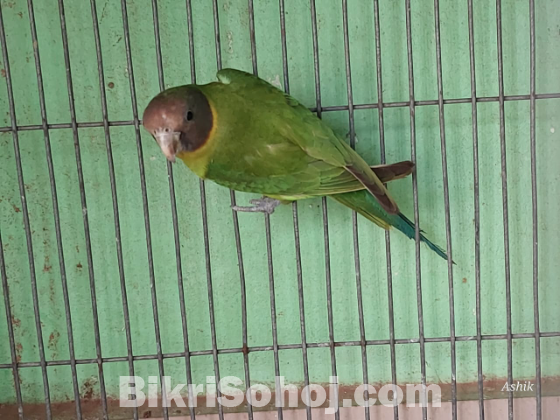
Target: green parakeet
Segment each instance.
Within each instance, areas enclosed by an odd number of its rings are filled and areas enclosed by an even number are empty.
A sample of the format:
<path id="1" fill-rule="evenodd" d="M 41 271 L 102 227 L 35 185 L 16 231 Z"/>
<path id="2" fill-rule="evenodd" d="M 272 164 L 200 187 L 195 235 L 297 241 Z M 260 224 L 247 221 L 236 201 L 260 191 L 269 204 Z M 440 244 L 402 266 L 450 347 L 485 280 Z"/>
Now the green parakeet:
<path id="1" fill-rule="evenodd" d="M 154 137 L 167 159 L 173 162 L 177 156 L 198 176 L 235 190 L 262 194 L 264 199 L 252 200 L 254 207 L 234 207 L 239 211 L 259 211 L 272 213 L 277 205 L 309 197 L 328 196 L 350 208 L 385 229 L 396 228 L 410 238 L 415 238 L 414 224 L 400 212 L 383 183 L 407 175 L 413 170 L 413 163 L 407 162 L 370 167 L 352 148 L 321 120 L 295 99 L 263 80 L 251 74 L 232 69 L 223 69 L 217 73 L 218 81 L 203 85 L 186 85 L 165 90 L 151 100 L 144 112 L 143 125 Z M 446 252 L 422 235 L 421 239 L 440 256 L 447 259 Z"/>

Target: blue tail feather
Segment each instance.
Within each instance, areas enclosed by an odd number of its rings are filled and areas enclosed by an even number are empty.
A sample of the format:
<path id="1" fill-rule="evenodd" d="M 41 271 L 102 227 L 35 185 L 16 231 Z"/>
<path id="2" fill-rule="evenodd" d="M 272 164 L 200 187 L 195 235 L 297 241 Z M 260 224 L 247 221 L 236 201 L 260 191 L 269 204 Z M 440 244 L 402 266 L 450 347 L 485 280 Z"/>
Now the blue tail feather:
<path id="1" fill-rule="evenodd" d="M 332 198 L 349 207 L 373 222 L 387 229 L 392 226 L 399 230 L 411 239 L 415 239 L 415 227 L 414 223 L 401 213 L 395 214 L 389 214 L 383 209 L 375 198 L 365 190 L 333 195 Z M 449 259 L 448 258 L 446 251 L 429 240 L 420 230 L 420 238 L 427 246 L 445 260 Z"/>
<path id="2" fill-rule="evenodd" d="M 414 223 L 401 213 L 399 213 L 398 216 L 402 222 L 394 226 L 398 229 L 411 239 L 415 239 L 415 227 Z M 438 255 L 446 260 L 448 259 L 447 253 L 442 248 L 430 241 L 427 237 L 422 234 L 423 230 L 420 230 L 420 239 L 432 250 L 438 254 Z"/>

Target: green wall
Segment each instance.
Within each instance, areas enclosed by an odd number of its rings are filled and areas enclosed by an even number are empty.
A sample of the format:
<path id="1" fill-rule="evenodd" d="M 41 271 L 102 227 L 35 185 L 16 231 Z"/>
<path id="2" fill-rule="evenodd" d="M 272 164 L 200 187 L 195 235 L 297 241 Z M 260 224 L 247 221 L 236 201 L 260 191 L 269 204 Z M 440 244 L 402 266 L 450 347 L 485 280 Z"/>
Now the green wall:
<path id="1" fill-rule="evenodd" d="M 87 199 L 103 358 L 127 355 L 105 137 L 102 126 L 78 129 Z M 41 129 L 18 131 L 24 182 L 32 234 L 45 355 L 48 362 L 70 358 L 44 137 Z M 124 269 L 134 355 L 156 354 L 140 173 L 134 125 L 110 127 L 121 228 Z M 451 231 L 453 244 L 456 335 L 476 335 L 475 305 L 473 160 L 471 104 L 445 105 Z M 530 141 L 530 102 L 526 100 L 505 103 L 513 334 L 534 332 Z M 506 334 L 506 307 L 500 155 L 499 103 L 478 103 L 480 162 L 480 221 L 482 334 Z M 540 331 L 560 332 L 559 238 L 560 174 L 560 103 L 558 99 L 538 99 L 536 106 Z M 96 358 L 85 239 L 72 129 L 60 128 L 49 130 L 60 214 L 62 239 L 77 359 Z M 22 363 L 39 361 L 28 260 L 11 131 L 0 132 L 0 225 L 18 357 Z M 163 353 L 184 351 L 166 161 L 150 136 L 141 130 Z M 192 351 L 212 349 L 199 180 L 181 164 L 173 166 L 190 347 Z M 210 182 L 206 184 L 209 239 L 218 348 L 242 347 L 241 288 L 229 191 Z M 417 173 L 421 228 L 442 246 L 446 243 L 438 106 L 416 107 Z M 351 211 L 333 202 L 328 203 L 335 341 L 359 340 Z M 308 343 L 329 341 L 321 200 L 308 200 L 298 205 Z M 102 122 L 95 42 L 89 1 L 64 1 L 77 122 Z M 238 214 L 247 292 L 248 346 L 272 345 L 265 222 L 262 215 Z M 27 4 L 22 0 L 2 0 L 1 5 L 9 55 L 18 127 L 42 124 Z M 301 344 L 292 207 L 279 208 L 270 219 L 279 344 Z M 358 224 L 366 339 L 385 340 L 390 338 L 384 232 L 360 217 Z M 120 1 L 97 1 L 109 121 L 133 119 Z M 49 124 L 71 122 L 58 6 L 55 0 L 43 0 L 34 4 Z M 442 1 L 440 7 L 444 98 L 467 98 L 471 95 L 467 11 L 467 1 Z M 322 106 L 347 105 L 342 9 L 338 0 L 320 0 L 317 5 Z M 286 29 L 290 92 L 307 106 L 316 105 L 311 16 L 308 0 L 285 0 Z M 381 0 L 379 5 L 384 102 L 409 101 L 405 3 Z M 348 11 L 354 103 L 377 103 L 374 18 L 372 1 L 350 1 Z M 529 17 L 527 1 L 503 0 L 502 9 L 505 95 L 525 95 L 530 92 Z M 159 91 L 151 2 L 147 0 L 127 1 L 131 49 L 140 116 L 149 99 Z M 397 232 L 391 235 L 395 335 L 398 340 L 418 338 L 414 242 Z M 438 99 L 433 1 L 411 1 L 415 94 L 417 101 Z M 560 10 L 554 0 L 536 1 L 536 93 L 560 93 Z M 183 2 L 160 2 L 158 11 L 166 87 L 190 82 L 187 16 Z M 426 338 L 450 335 L 447 264 L 421 245 L 424 324 Z M 474 1 L 477 95 L 496 98 L 498 89 L 495 3 L 488 1 Z M 283 84 L 283 71 L 279 8 L 277 0 L 258 1 L 254 6 L 258 71 L 262 78 Z M 252 71 L 247 1 L 218 1 L 223 66 Z M 197 83 L 215 80 L 216 66 L 212 2 L 195 0 L 192 9 Z M 407 106 L 384 109 L 387 161 L 410 159 L 410 114 Z M 376 109 L 355 110 L 357 149 L 373 165 L 380 160 L 378 114 Z M 426 343 L 427 381 L 451 381 L 450 343 Z M 419 344 L 399 344 L 396 349 L 398 383 L 420 382 Z M 484 340 L 482 347 L 484 376 L 507 377 L 506 340 Z M 513 339 L 513 376 L 518 379 L 535 376 L 534 339 Z M 360 347 L 338 347 L 336 353 L 340 383 L 362 382 Z M 367 347 L 369 376 L 371 382 L 391 382 L 389 345 Z M 457 342 L 457 381 L 476 382 L 476 341 Z M 48 375 L 54 402 L 73 398 L 70 366 L 49 366 Z M 541 339 L 542 376 L 560 375 L 560 336 Z M 249 353 L 252 382 L 271 383 L 275 374 L 272 351 Z M 24 402 L 43 401 L 41 368 L 20 368 Z M 329 348 L 309 348 L 310 381 L 328 382 L 330 361 Z M 303 382 L 301 350 L 280 350 L 280 371 L 288 382 Z M 390 189 L 406 216 L 414 216 L 411 178 L 392 183 Z M 118 393 L 118 375 L 129 374 L 126 362 L 105 363 L 106 387 L 110 396 Z M 193 381 L 200 383 L 213 374 L 212 355 L 192 356 Z M 244 377 L 242 353 L 219 356 L 221 374 Z M 0 364 L 11 363 L 4 303 L 0 299 Z M 344 137 L 348 131 L 348 110 L 324 112 L 323 119 Z M 0 403 L 15 402 L 11 369 L 0 369 Z M 178 382 L 185 382 L 185 358 L 171 358 L 164 361 L 165 373 Z M 5 79 L 0 79 L 0 127 L 11 126 Z M 96 365 L 82 364 L 77 367 L 80 387 L 97 375 Z M 134 362 L 137 375 L 157 375 L 157 360 Z M 238 202 L 243 204 L 255 196 L 237 193 Z"/>

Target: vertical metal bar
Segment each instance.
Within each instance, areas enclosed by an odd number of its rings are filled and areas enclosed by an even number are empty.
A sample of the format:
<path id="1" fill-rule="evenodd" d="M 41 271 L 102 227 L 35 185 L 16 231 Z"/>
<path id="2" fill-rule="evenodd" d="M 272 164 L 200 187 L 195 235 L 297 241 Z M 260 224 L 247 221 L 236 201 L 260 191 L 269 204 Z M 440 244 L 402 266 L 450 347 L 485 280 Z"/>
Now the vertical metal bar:
<path id="1" fill-rule="evenodd" d="M 243 258 L 241 250 L 241 242 L 237 212 L 232 211 L 233 215 L 234 229 L 240 274 L 241 297 L 242 311 L 242 335 L 244 368 L 246 389 L 250 389 L 251 384 L 249 362 L 247 318 L 247 310 L 246 287 L 245 279 Z M 256 61 L 256 44 L 254 41 L 255 34 L 254 21 L 254 13 L 253 2 L 249 1 L 250 36 L 251 40 L 251 54 L 253 67 L 253 71 L 256 75 L 257 70 Z M 246 393 L 248 416 L 249 420 L 253 420 L 252 397 L 252 393 Z M 235 194 L 232 190 L 230 194 L 230 199 L 232 206 L 236 203 Z"/>
<path id="2" fill-rule="evenodd" d="M 167 395 L 164 380 L 164 370 L 161 343 L 161 336 L 159 324 L 159 318 L 153 258 L 153 252 L 151 236 L 151 226 L 149 216 L 149 207 L 147 195 L 145 170 L 139 123 L 136 93 L 133 66 L 130 48 L 130 38 L 126 5 L 125 1 L 121 1 L 125 47 L 127 59 L 127 68 L 128 72 L 131 96 L 131 101 L 135 131 L 142 198 L 147 251 L 150 282 L 152 309 L 154 320 L 155 339 L 159 373 L 161 386 L 162 400 L 166 401 Z M 176 257 L 177 264 L 180 264 L 180 246 L 178 243 L 178 238 L 176 208 L 173 205 L 175 196 L 171 195 L 172 205 L 172 215 L 174 230 Z M 159 34 L 157 26 L 157 5 L 152 1 L 154 17 L 154 29 L 156 41 L 156 51 L 159 59 Z M 163 404 L 162 410 L 164 419 L 169 419 L 167 404 Z M 163 76 L 160 71 L 160 88 L 163 81 Z M 172 182 L 172 176 L 169 177 L 170 189 Z M 167 161 L 168 170 L 171 164 Z"/>
<path id="3" fill-rule="evenodd" d="M 206 204 L 205 185 L 202 181 L 200 185 L 201 201 L 203 224 L 206 259 L 206 265 L 208 289 L 209 308 L 212 336 L 212 346 L 214 366 L 215 372 L 217 377 L 215 381 L 219 382 L 219 368 L 214 317 L 214 312 L 212 288 L 212 282 L 210 260 L 208 236 L 207 213 Z M 216 54 L 216 62 L 218 71 L 222 69 L 221 44 L 219 23 L 218 6 L 217 0 L 213 0 L 212 4 L 213 8 L 214 34 Z M 242 257 L 241 252 L 238 221 L 236 212 L 232 209 L 234 224 L 234 228 L 236 236 L 236 243 L 238 255 L 238 259 Z M 230 189 L 230 201 L 232 206 L 236 204 L 235 192 Z M 224 418 L 222 406 L 218 403 L 218 414 L 220 420 Z M 221 392 L 218 386 L 216 395 L 221 396 Z"/>
<path id="4" fill-rule="evenodd" d="M 328 328 L 329 330 L 329 342 L 332 376 L 336 378 L 337 376 L 336 357 L 334 337 L 333 315 L 332 306 L 331 268 L 330 265 L 330 247 L 329 240 L 328 217 L 327 207 L 323 201 L 322 211 L 323 211 L 324 236 L 325 258 L 326 283 L 327 295 Z M 338 380 L 335 389 L 335 395 L 331 396 L 328 398 L 338 404 Z M 338 409 L 335 413 L 335 419 L 339 420 L 340 416 Z"/>
<path id="5" fill-rule="evenodd" d="M 415 164 L 415 170 L 412 174 L 414 217 L 415 229 L 415 250 L 416 272 L 417 309 L 418 317 L 419 339 L 420 354 L 422 395 L 423 400 L 422 411 L 422 419 L 427 420 L 426 369 L 425 344 L 423 310 L 421 267 L 420 228 L 418 194 L 418 190 L 416 146 L 416 120 L 415 116 L 416 108 L 415 99 L 413 57 L 412 48 L 411 7 L 410 0 L 405 0 L 406 18 L 407 48 L 408 75 L 409 89 L 410 131 L 411 139 L 411 159 Z"/>
<path id="6" fill-rule="evenodd" d="M 256 46 L 255 34 L 254 11 L 254 7 L 253 0 L 248 0 L 248 8 L 249 22 L 250 38 L 251 52 L 252 68 L 253 74 L 257 75 L 258 73 L 257 65 Z"/>
<path id="7" fill-rule="evenodd" d="M 191 403 L 195 401 L 191 385 L 193 385 L 192 378 L 192 373 L 190 349 L 188 334 L 188 324 L 186 314 L 185 296 L 184 289 L 181 258 L 180 257 L 180 241 L 177 227 L 175 241 L 179 246 L 175 248 L 178 252 L 177 267 L 178 290 L 183 333 L 185 365 L 187 382 L 187 391 L 189 402 L 189 412 L 191 419 L 196 420 L 196 411 L 191 407 Z M 191 1 L 187 0 L 186 5 L 188 32 L 189 51 L 191 75 L 191 83 L 196 83 L 196 69 L 194 51 L 194 43 L 192 11 Z M 172 199 L 172 205 L 176 212 L 175 195 L 173 188 Z"/>
<path id="8" fill-rule="evenodd" d="M 108 120 L 107 102 L 105 88 L 105 82 L 99 25 L 97 14 L 96 0 L 90 0 L 97 59 L 102 115 L 105 138 L 112 199 L 116 247 L 120 286 L 124 320 L 127 351 L 127 359 L 129 371 L 129 376 L 135 377 L 134 368 L 132 342 L 127 294 L 123 259 L 123 255 L 117 192 L 113 157 L 112 152 L 111 138 Z M 134 420 L 138 420 L 138 407 L 135 406 L 133 410 Z"/>
<path id="9" fill-rule="evenodd" d="M 530 28 L 530 125 L 531 169 L 532 199 L 533 256 L 533 288 L 534 310 L 535 352 L 536 374 L 536 416 L 537 420 L 541 420 L 542 414 L 541 387 L 541 368 L 540 335 L 539 298 L 538 269 L 538 222 L 537 187 L 536 150 L 535 96 L 536 88 L 536 71 L 535 21 L 535 9 L 534 0 L 529 0 Z"/>
<path id="10" fill-rule="evenodd" d="M 315 87 L 316 102 L 317 116 L 321 119 L 322 109 L 322 104 L 320 84 L 320 69 L 319 65 L 318 42 L 318 36 L 316 8 L 315 0 L 310 0 L 311 21 L 312 25 L 312 33 L 313 49 L 314 65 Z M 327 205 L 326 204 L 326 198 L 323 198 L 323 206 Z"/>
<path id="11" fill-rule="evenodd" d="M 285 1 L 283 0 L 279 0 L 280 25 L 281 33 L 282 60 L 283 66 L 283 71 L 284 89 L 288 95 L 290 91 L 289 78 L 289 69 L 287 55 L 287 41 L 286 36 Z M 297 211 L 296 213 L 296 220 L 297 218 Z"/>
<path id="12" fill-rule="evenodd" d="M 331 363 L 331 371 L 333 377 L 337 378 L 336 358 L 334 340 L 334 333 L 332 307 L 331 278 L 330 257 L 327 200 L 324 196 L 322 199 L 322 206 L 324 233 L 325 267 L 327 294 L 328 327 L 329 329 L 329 343 Z M 317 17 L 315 0 L 310 0 L 313 46 L 315 77 L 316 105 L 318 118 L 321 118 L 321 114 L 322 108 L 321 103 L 320 80 L 319 58 L 318 47 L 318 36 Z M 338 405 L 338 379 L 334 389 L 336 395 L 330 396 L 330 400 L 334 400 Z M 335 420 L 340 420 L 340 415 L 339 410 L 335 411 Z"/>
<path id="13" fill-rule="evenodd" d="M 18 416 L 20 420 L 24 420 L 23 402 L 22 397 L 20 379 L 18 368 L 18 364 L 15 341 L 12 321 L 11 304 L 9 294 L 9 290 L 5 265 L 2 239 L 0 230 L 0 277 L 2 282 L 2 286 L 4 299 L 4 303 L 6 314 L 6 320 L 8 331 L 8 335 L 12 366 L 12 370 L 14 383 L 14 387 L 16 395 L 16 400 L 18 408 Z"/>
<path id="14" fill-rule="evenodd" d="M 247 311 L 246 288 L 243 257 L 241 250 L 241 244 L 239 228 L 237 215 L 235 211 L 233 211 L 234 215 L 234 230 L 236 245 L 240 278 L 241 298 L 242 320 L 242 341 L 244 370 L 246 389 L 249 389 L 251 385 L 250 377 L 248 336 L 247 325 Z M 247 403 L 248 419 L 253 420 L 252 398 L 251 393 L 246 393 Z"/>
<path id="15" fill-rule="evenodd" d="M 269 277 L 269 289 L 270 297 L 271 319 L 274 361 L 275 377 L 276 393 L 281 392 L 279 380 L 280 373 L 279 362 L 278 337 L 277 330 L 276 308 L 275 297 L 274 276 L 272 250 L 271 230 L 270 221 L 270 214 L 264 214 L 267 251 L 267 258 Z M 254 74 L 258 76 L 258 71 L 256 51 L 256 46 L 254 20 L 254 15 L 253 0 L 248 0 L 249 22 L 251 51 L 252 69 Z M 279 420 L 283 420 L 283 407 L 279 406 L 277 408 Z"/>
<path id="16" fill-rule="evenodd" d="M 217 0 L 212 0 L 213 10 L 213 14 L 215 42 L 216 62 L 218 71 L 222 69 L 221 43 L 220 30 L 219 25 L 218 4 Z"/>
<path id="17" fill-rule="evenodd" d="M 451 367 L 452 397 L 452 418 L 457 419 L 457 396 L 456 373 L 456 350 L 454 300 L 453 267 L 452 254 L 452 247 L 450 217 L 449 192 L 448 182 L 447 159 L 443 96 L 442 66 L 441 57 L 440 23 L 439 6 L 439 0 L 434 0 L 435 29 L 436 45 L 436 58 L 437 74 L 439 119 L 441 146 L 442 169 L 444 196 L 445 218 L 448 261 L 449 304 L 450 318 Z"/>
<path id="18" fill-rule="evenodd" d="M 34 317 L 37 336 L 38 346 L 44 391 L 46 416 L 47 420 L 52 420 L 52 415 L 49 384 L 46 364 L 41 321 L 40 316 L 38 293 L 31 231 L 23 174 L 20 150 L 12 82 L 7 47 L 2 11 L 2 7 L 0 4 L 0 37 L 7 89 L 9 110 L 10 116 L 16 166 L 22 210 L 30 272 L 31 287 L 32 293 Z"/>
<path id="19" fill-rule="evenodd" d="M 380 143 L 381 163 L 385 163 L 384 117 L 383 112 L 383 93 L 382 77 L 381 54 L 380 27 L 379 20 L 379 8 L 378 1 L 374 0 L 374 21 L 375 31 L 376 53 L 377 92 L 378 100 L 378 115 L 379 125 Z M 389 231 L 385 232 L 387 274 L 388 296 L 389 323 L 390 341 L 391 376 L 394 388 L 397 383 L 396 365 L 395 342 L 394 316 L 392 278 L 392 268 L 391 259 L 390 240 Z M 399 418 L 398 405 L 394 405 L 394 419 L 397 420 Z"/>
<path id="20" fill-rule="evenodd" d="M 480 226 L 479 177 L 478 128 L 477 109 L 475 61 L 473 0 L 467 0 L 468 6 L 469 41 L 470 59 L 471 89 L 472 119 L 473 153 L 474 193 L 474 213 L 475 235 L 475 277 L 476 299 L 476 319 L 477 341 L 477 361 L 478 383 L 479 418 L 483 420 L 485 416 L 484 411 L 483 369 L 482 364 L 481 300 L 480 277 L 481 272 L 480 265 Z"/>
<path id="21" fill-rule="evenodd" d="M 302 345 L 303 369 L 305 390 L 307 401 L 310 401 L 309 380 L 309 375 L 306 332 L 305 315 L 303 289 L 302 267 L 301 260 L 301 250 L 299 230 L 299 225 L 297 208 L 297 204 L 295 201 L 292 206 L 294 225 L 294 232 L 296 252 L 296 262 L 298 286 L 298 295 L 300 319 L 300 326 Z M 312 418 L 311 407 L 306 404 L 306 416 L 307 420 L 311 420 Z"/>
<path id="22" fill-rule="evenodd" d="M 66 322 L 73 389 L 75 401 L 77 418 L 82 419 L 79 388 L 77 377 L 76 361 L 74 347 L 74 343 L 71 314 L 70 307 L 67 282 L 65 262 L 64 257 L 57 192 L 50 139 L 47 123 L 46 105 L 43 82 L 39 50 L 39 41 L 37 35 L 33 4 L 32 0 L 27 0 L 31 35 L 32 39 L 36 72 L 42 127 L 44 138 L 52 201 L 59 265 L 62 287 L 64 305 Z"/>
<path id="23" fill-rule="evenodd" d="M 88 216 L 83 173 L 82 167 L 81 154 L 77 124 L 71 68 L 64 5 L 63 0 L 59 0 L 58 4 L 65 63 L 68 95 L 73 137 L 74 141 L 78 180 L 80 191 L 80 196 L 86 246 L 86 254 L 90 287 L 90 293 L 92 305 L 93 323 L 93 327 L 100 388 L 100 392 L 103 416 L 104 420 L 108 420 L 108 414 L 107 399 L 102 361 L 99 324 L 94 272 L 91 241 Z"/>
<path id="24" fill-rule="evenodd" d="M 505 281 L 506 285 L 506 317 L 507 339 L 507 367 L 508 383 L 512 383 L 513 379 L 512 368 L 512 331 L 511 308 L 510 266 L 509 255 L 509 223 L 508 204 L 507 169 L 505 130 L 504 91 L 503 68 L 502 29 L 501 0 L 496 0 L 497 47 L 498 61 L 498 76 L 500 128 L 501 165 L 502 191 L 502 199 L 504 230 Z M 508 419 L 513 420 L 513 391 L 508 391 Z"/>
<path id="25" fill-rule="evenodd" d="M 358 233 L 357 213 L 352 210 L 353 242 L 356 283 L 360 338 L 362 369 L 362 381 L 365 386 L 369 383 L 368 376 L 368 367 L 365 328 L 363 307 L 360 256 Z M 348 12 L 347 0 L 342 1 L 344 43 L 347 93 L 349 118 L 350 142 L 351 147 L 355 149 L 355 127 L 352 82 L 351 65 L 349 45 Z M 369 404 L 364 404 L 364 414 L 366 420 L 370 418 Z M 369 401 L 369 392 L 366 388 L 363 393 L 365 401 Z"/>
<path id="26" fill-rule="evenodd" d="M 170 162 L 167 162 L 167 166 L 172 212 L 172 216 L 174 232 L 174 238 L 176 254 L 177 271 L 179 280 L 182 285 L 182 271 L 180 247 L 180 243 L 178 223 L 176 199 L 175 194 L 173 170 Z M 154 25 L 154 31 L 156 46 L 156 54 L 158 70 L 160 89 L 165 90 L 163 67 L 161 49 L 158 12 L 156 0 L 152 0 L 152 6 Z M 158 353 L 158 359 L 161 359 L 160 368 L 161 373 L 163 376 L 163 363 L 160 346 Z M 214 337 L 215 335 L 215 325 L 212 324 Z M 153 299 L 155 299 L 155 283 L 153 289 L 154 292 Z M 156 330 L 159 329 L 156 322 Z M 154 311 L 157 313 L 157 306 Z M 162 393 L 165 392 L 162 386 Z M 186 319 L 184 328 L 186 329 Z M 217 374 L 218 380 L 219 382 L 219 375 Z M 185 335 L 183 339 L 187 339 Z M 166 414 L 164 411 L 164 417 Z"/>
<path id="27" fill-rule="evenodd" d="M 218 354 L 217 351 L 217 344 L 215 327 L 214 306 L 213 297 L 212 278 L 210 256 L 208 227 L 207 210 L 205 188 L 205 183 L 200 183 L 201 202 L 203 226 L 204 242 L 206 261 L 207 284 L 208 292 L 209 315 L 210 319 L 211 332 L 212 350 L 214 369 L 216 376 L 216 382 L 218 385 L 220 380 Z M 218 411 L 219 419 L 223 420 L 224 418 L 222 405 L 218 403 Z M 217 385 L 217 394 L 218 398 L 221 398 L 221 391 Z"/>
<path id="28" fill-rule="evenodd" d="M 309 383 L 309 376 L 307 348 L 305 314 L 303 288 L 302 266 L 301 257 L 301 248 L 299 228 L 298 208 L 296 200 L 292 205 L 293 220 L 294 226 L 294 235 L 296 258 L 296 264 L 298 287 L 298 299 L 300 319 L 300 330 L 302 346 L 302 360 L 304 379 L 304 387 L 308 387 Z M 286 93 L 290 93 L 289 75 L 287 53 L 286 27 L 285 20 L 285 4 L 284 0 L 279 0 L 280 21 L 281 31 L 282 54 L 284 86 Z M 307 420 L 312 420 L 311 406 L 306 405 L 306 416 Z M 309 402 L 310 394 L 309 388 L 306 388 L 306 397 Z"/>
<path id="29" fill-rule="evenodd" d="M 272 252 L 271 234 L 270 221 L 270 215 L 265 213 L 265 222 L 268 263 L 269 279 L 269 290 L 270 294 L 271 316 L 272 330 L 275 376 L 276 392 L 281 392 L 279 381 L 280 372 L 279 369 L 278 341 L 275 298 L 274 279 Z M 279 420 L 283 420 L 283 407 L 278 405 L 277 409 L 278 413 L 277 415 Z"/>
<path id="30" fill-rule="evenodd" d="M 238 222 L 236 216 L 235 218 L 234 225 L 236 246 L 239 251 L 238 254 L 238 263 L 240 275 L 242 316 L 242 340 L 243 356 L 244 370 L 246 389 L 249 389 L 251 385 L 250 377 L 248 337 L 247 326 L 247 314 L 246 291 L 243 256 L 242 258 L 241 246 Z M 250 393 L 246 394 L 247 400 L 248 419 L 253 420 L 252 397 Z"/>

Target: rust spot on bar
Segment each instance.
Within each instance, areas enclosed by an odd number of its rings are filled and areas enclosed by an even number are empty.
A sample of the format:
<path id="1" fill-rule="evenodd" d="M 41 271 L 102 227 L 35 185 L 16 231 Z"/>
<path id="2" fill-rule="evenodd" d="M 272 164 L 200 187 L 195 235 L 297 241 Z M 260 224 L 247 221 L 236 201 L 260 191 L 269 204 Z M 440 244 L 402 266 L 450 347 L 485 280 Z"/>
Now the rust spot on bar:
<path id="1" fill-rule="evenodd" d="M 57 344 L 59 340 L 60 336 L 60 334 L 59 332 L 55 330 L 50 334 L 48 342 L 48 348 L 53 351 L 56 351 L 57 349 Z"/>
<path id="2" fill-rule="evenodd" d="M 23 347 L 21 343 L 16 343 L 15 347 L 16 353 L 16 360 L 18 363 L 21 362 L 22 357 Z"/>
<path id="3" fill-rule="evenodd" d="M 97 379 L 94 377 L 86 379 L 83 383 L 81 391 L 82 397 L 83 399 L 87 400 L 91 400 L 94 394 L 94 386 L 97 382 Z"/>

